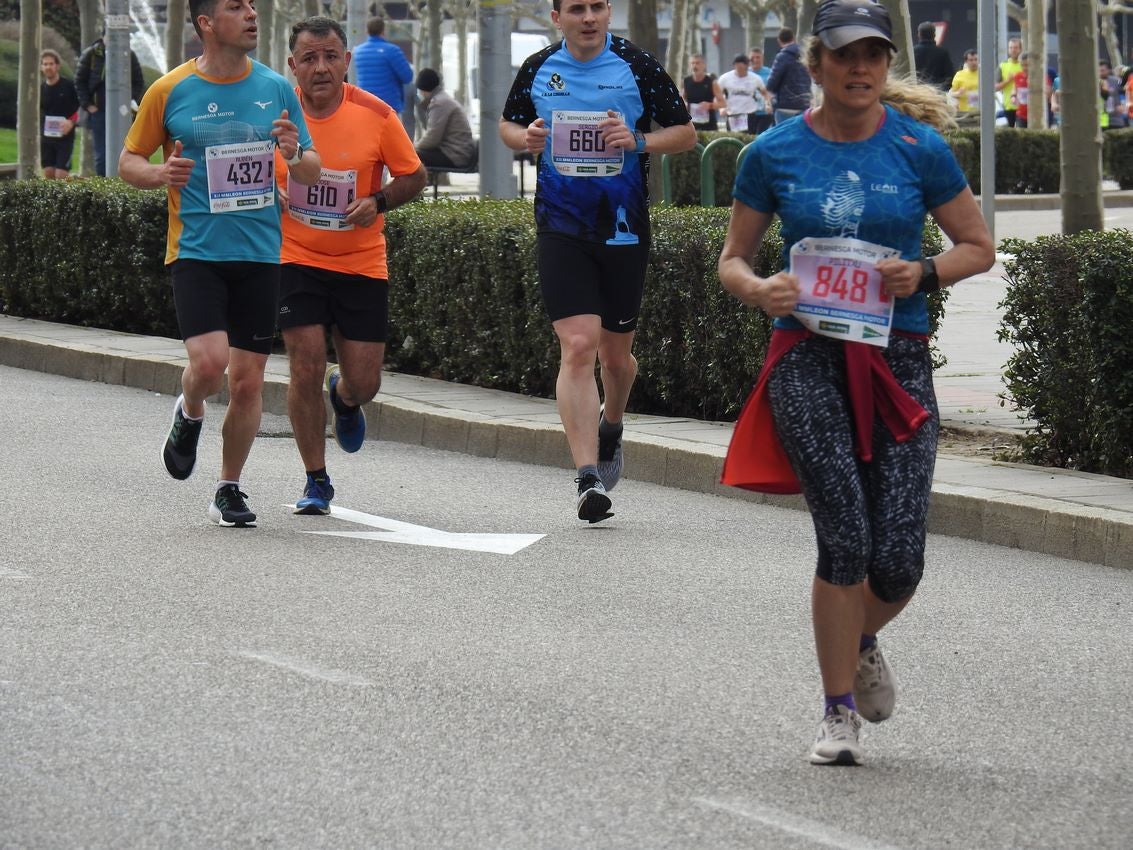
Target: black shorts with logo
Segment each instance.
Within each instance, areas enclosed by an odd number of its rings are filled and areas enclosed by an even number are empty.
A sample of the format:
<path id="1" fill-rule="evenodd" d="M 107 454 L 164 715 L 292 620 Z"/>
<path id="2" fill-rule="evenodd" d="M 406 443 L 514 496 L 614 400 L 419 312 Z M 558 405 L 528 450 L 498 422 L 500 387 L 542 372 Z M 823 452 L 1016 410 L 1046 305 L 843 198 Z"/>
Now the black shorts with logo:
<path id="1" fill-rule="evenodd" d="M 178 259 L 171 264 L 172 285 L 179 327 L 183 339 L 217 331 L 227 331 L 230 347 L 262 354 L 271 353 L 274 338 L 279 284 L 279 265 L 272 263 L 229 261 L 216 262 L 191 259 Z"/>
<path id="2" fill-rule="evenodd" d="M 309 325 L 336 326 L 343 338 L 351 341 L 384 343 L 388 340 L 389 324 L 389 289 L 387 280 L 336 272 L 299 264 L 284 264 L 281 268 L 280 300 L 278 322 L 281 330 Z"/>
<path id="3" fill-rule="evenodd" d="M 555 233 L 540 233 L 537 237 L 537 261 L 541 290 L 546 308 L 552 322 L 572 316 L 592 314 L 600 316 L 602 327 L 610 332 L 625 333 L 635 330 L 641 305 L 649 255 L 650 238 L 648 233 L 640 236 L 638 243 L 613 245 L 579 239 Z"/>

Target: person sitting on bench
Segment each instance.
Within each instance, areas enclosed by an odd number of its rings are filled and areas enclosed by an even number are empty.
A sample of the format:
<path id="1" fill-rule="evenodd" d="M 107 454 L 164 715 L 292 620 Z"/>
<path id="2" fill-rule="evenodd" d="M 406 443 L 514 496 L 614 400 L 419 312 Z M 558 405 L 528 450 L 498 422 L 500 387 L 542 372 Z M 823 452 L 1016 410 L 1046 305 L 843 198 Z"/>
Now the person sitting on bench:
<path id="1" fill-rule="evenodd" d="M 442 89 L 440 75 L 432 68 L 424 68 L 418 74 L 415 83 L 419 96 L 416 112 L 419 137 L 415 145 L 419 157 L 426 167 L 448 168 L 476 170 L 477 162 L 477 145 L 473 138 L 468 118 L 461 104 Z"/>

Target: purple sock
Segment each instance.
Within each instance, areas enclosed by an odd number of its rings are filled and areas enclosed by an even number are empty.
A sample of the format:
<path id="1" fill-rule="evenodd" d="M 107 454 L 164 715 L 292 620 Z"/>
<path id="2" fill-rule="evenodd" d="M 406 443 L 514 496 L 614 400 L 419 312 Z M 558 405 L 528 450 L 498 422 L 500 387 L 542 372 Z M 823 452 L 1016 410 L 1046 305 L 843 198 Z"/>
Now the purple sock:
<path id="1" fill-rule="evenodd" d="M 856 711 L 856 706 L 851 692 L 840 695 L 825 695 L 825 705 L 824 714 L 828 714 L 835 710 L 836 707 L 840 705 L 844 706 L 851 711 Z"/>
<path id="2" fill-rule="evenodd" d="M 860 638 L 859 652 L 871 649 L 877 646 L 877 640 L 876 635 L 870 635 L 862 634 Z"/>

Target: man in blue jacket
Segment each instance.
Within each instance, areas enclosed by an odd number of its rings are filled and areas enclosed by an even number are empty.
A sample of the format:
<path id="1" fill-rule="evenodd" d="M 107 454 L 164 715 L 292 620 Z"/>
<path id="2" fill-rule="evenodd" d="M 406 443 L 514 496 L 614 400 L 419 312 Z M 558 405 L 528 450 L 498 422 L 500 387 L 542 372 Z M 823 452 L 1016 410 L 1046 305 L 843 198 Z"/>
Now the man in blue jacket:
<path id="1" fill-rule="evenodd" d="M 413 80 L 413 73 L 410 64 L 400 48 L 382 37 L 385 25 L 384 18 L 379 16 L 370 19 L 367 23 L 368 39 L 351 53 L 359 87 L 378 97 L 390 106 L 400 115 L 404 107 L 404 86 Z"/>
<path id="2" fill-rule="evenodd" d="M 778 42 L 780 49 L 775 58 L 766 85 L 775 98 L 774 119 L 776 125 L 799 114 L 811 106 L 811 79 L 810 74 L 802 60 L 800 47 L 795 40 L 794 31 L 785 27 L 778 32 Z"/>

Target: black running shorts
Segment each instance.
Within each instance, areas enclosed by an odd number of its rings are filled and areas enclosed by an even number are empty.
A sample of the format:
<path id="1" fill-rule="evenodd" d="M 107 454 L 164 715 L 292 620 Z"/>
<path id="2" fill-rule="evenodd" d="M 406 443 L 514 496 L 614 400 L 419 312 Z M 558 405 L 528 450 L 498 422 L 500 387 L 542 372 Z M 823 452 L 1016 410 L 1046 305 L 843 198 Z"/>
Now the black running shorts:
<path id="1" fill-rule="evenodd" d="M 181 258 L 171 264 L 172 285 L 179 327 L 183 339 L 215 331 L 227 331 L 230 347 L 262 354 L 271 353 L 274 338 L 279 282 L 279 266 L 275 264 L 250 262 L 213 262 Z"/>
<path id="2" fill-rule="evenodd" d="M 298 264 L 284 264 L 281 268 L 280 302 L 278 321 L 281 330 L 310 325 L 336 326 L 344 338 L 351 341 L 384 343 L 388 340 L 389 322 L 389 289 L 387 280 L 346 274 Z"/>
<path id="3" fill-rule="evenodd" d="M 624 333 L 635 330 L 641 305 L 649 254 L 649 234 L 642 236 L 637 244 L 611 245 L 583 240 L 552 233 L 540 233 L 537 238 L 537 261 L 541 290 L 545 306 L 552 322 L 573 316 L 593 314 L 601 317 L 602 328 L 611 332 Z"/>
<path id="4" fill-rule="evenodd" d="M 41 164 L 42 168 L 51 168 L 72 171 L 72 156 L 75 139 L 75 133 L 73 132 L 67 136 L 59 138 L 40 137 Z"/>

